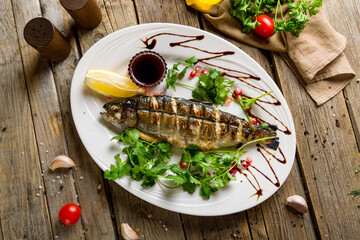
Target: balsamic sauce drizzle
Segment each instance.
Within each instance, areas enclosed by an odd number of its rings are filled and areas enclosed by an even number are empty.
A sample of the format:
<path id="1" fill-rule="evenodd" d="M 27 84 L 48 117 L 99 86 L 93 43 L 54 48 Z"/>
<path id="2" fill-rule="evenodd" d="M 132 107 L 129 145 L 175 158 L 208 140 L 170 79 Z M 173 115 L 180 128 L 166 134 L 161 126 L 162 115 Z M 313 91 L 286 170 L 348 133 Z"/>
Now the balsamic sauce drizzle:
<path id="1" fill-rule="evenodd" d="M 262 109 L 272 117 L 278 122 L 285 128 L 285 130 L 278 128 L 277 130 L 281 132 L 282 132 L 287 135 L 291 135 L 291 132 L 285 124 L 275 116 L 258 103 L 254 103 Z M 270 125 L 272 123 L 270 123 L 259 117 L 255 115 L 250 111 L 252 110 L 249 110 L 247 111 L 250 117 L 255 118 L 260 122 L 264 122 Z"/>
<path id="2" fill-rule="evenodd" d="M 198 62 L 221 69 L 228 72 L 222 72 L 222 75 L 236 79 L 246 84 L 251 87 L 266 93 L 267 91 L 252 84 L 245 80 L 250 79 L 260 81 L 261 79 L 248 73 L 232 69 L 230 69 L 210 63 L 206 61 L 212 59 L 219 58 L 223 56 L 236 54 L 232 51 L 217 52 L 213 52 L 205 50 L 195 47 L 183 44 L 195 41 L 200 41 L 204 39 L 204 35 L 193 36 L 170 33 L 158 33 L 144 40 L 140 40 L 145 44 L 145 48 L 150 49 L 155 48 L 157 42 L 158 41 L 154 38 L 163 35 L 168 35 L 180 37 L 187 38 L 187 40 L 176 42 L 169 43 L 170 47 L 180 46 L 185 48 L 189 48 L 209 54 L 214 55 L 206 58 L 198 59 Z M 286 159 L 280 147 L 278 149 L 283 158 L 283 159 L 278 158 L 272 153 L 267 150 L 259 144 L 257 144 L 257 150 L 262 156 L 266 161 L 276 180 L 276 182 L 272 180 L 258 168 L 251 164 L 250 164 L 243 170 L 236 166 L 232 169 L 245 176 L 247 180 L 256 191 L 251 197 L 257 195 L 257 200 L 263 195 L 263 191 L 261 187 L 257 178 L 250 169 L 251 168 L 258 172 L 260 174 L 267 180 L 277 187 L 280 187 L 280 183 L 278 178 L 267 156 L 271 156 L 279 162 L 283 164 L 287 163 Z M 255 104 L 257 105 L 267 113 L 271 116 L 285 128 L 284 130 L 278 128 L 278 130 L 288 135 L 292 134 L 291 133 L 287 126 L 275 116 L 267 110 L 262 106 L 256 102 Z M 257 101 L 265 104 L 280 105 L 282 104 L 274 95 L 270 94 L 268 95 L 276 102 L 272 102 L 259 99 Z M 249 109 L 248 112 L 249 116 L 255 118 L 260 122 L 270 123 L 260 118 L 252 113 Z M 249 172 L 256 183 L 256 186 L 254 183 L 244 171 Z M 230 74 L 230 72 L 241 74 L 241 76 Z M 244 96 L 249 98 L 251 97 L 241 94 Z"/>

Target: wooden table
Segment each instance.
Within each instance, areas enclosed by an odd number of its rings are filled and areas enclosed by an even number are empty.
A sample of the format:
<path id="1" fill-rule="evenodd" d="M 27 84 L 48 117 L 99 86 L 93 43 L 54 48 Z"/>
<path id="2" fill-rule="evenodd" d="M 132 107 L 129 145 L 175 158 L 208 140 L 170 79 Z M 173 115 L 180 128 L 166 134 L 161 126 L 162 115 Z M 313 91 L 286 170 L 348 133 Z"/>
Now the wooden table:
<path id="1" fill-rule="evenodd" d="M 276 53 L 265 52 L 233 41 L 215 30 L 194 11 L 186 7 L 184 0 L 98 0 L 104 20 L 95 30 L 88 31 L 76 26 L 57 0 L 0 0 L 0 34 L 1 44 L 0 67 L 1 71 L 0 106 L 0 239 L 121 239 L 120 230 L 121 223 L 127 222 L 147 239 L 316 239 L 360 239 L 360 198 L 351 198 L 347 193 L 360 187 L 360 175 L 354 172 L 360 168 L 359 142 L 360 110 L 359 96 L 360 90 L 360 30 L 359 0 L 342 1 L 332 0 L 324 1 L 323 10 L 335 29 L 347 37 L 346 55 L 358 76 L 341 93 L 320 107 L 316 106 L 284 62 Z M 297 143 L 296 161 L 289 177 L 277 193 L 260 205 L 247 211 L 227 216 L 213 217 L 197 217 L 179 214 L 158 208 L 135 197 L 113 182 L 104 180 L 103 173 L 88 155 L 77 134 L 71 115 L 69 94 L 72 76 L 77 63 L 81 57 L 94 43 L 110 33 L 128 26 L 151 22 L 169 22 L 192 26 L 217 34 L 234 43 L 256 60 L 275 80 L 282 91 L 290 107 L 296 127 Z M 48 18 L 70 41 L 72 49 L 69 57 L 62 63 L 54 64 L 41 57 L 23 38 L 23 30 L 27 21 L 38 16 Z M 69 202 L 77 202 L 81 205 L 82 213 L 81 221 L 71 227 L 63 226 L 58 219 L 58 212 L 62 205 Z M 296 194 L 306 197 L 311 210 L 303 216 L 291 212 L 285 205 L 286 197 Z M 49 171 L 48 166 L 54 157 L 62 154 L 70 156 L 78 166 L 72 170 Z"/>

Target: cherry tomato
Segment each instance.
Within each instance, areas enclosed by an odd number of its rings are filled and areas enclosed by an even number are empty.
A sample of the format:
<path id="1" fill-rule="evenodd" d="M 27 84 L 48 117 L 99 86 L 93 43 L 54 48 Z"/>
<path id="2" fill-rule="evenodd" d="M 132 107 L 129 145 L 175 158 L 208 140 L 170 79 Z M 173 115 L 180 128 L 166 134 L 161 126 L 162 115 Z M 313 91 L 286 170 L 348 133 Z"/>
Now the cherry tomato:
<path id="1" fill-rule="evenodd" d="M 269 16 L 262 14 L 263 15 L 259 15 L 256 19 L 260 24 L 259 26 L 256 26 L 254 30 L 257 35 L 267 38 L 272 36 L 275 28 L 274 26 L 274 22 Z M 255 22 L 255 19 L 254 20 Z"/>
<path id="2" fill-rule="evenodd" d="M 74 203 L 67 203 L 60 209 L 59 214 L 59 219 L 66 225 L 72 225 L 76 223 L 79 219 L 81 214 L 81 211 L 78 205 Z"/>
<path id="3" fill-rule="evenodd" d="M 184 168 L 187 167 L 188 163 L 187 162 L 181 161 L 179 164 L 180 168 Z"/>

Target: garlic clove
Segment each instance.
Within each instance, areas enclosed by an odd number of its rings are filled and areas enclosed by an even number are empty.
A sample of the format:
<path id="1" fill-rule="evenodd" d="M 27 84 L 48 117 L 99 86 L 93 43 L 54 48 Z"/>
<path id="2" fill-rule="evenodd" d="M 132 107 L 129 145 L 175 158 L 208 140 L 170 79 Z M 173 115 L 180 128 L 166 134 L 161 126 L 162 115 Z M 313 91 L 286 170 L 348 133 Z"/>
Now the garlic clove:
<path id="1" fill-rule="evenodd" d="M 288 197 L 286 201 L 286 205 L 290 206 L 291 207 L 301 213 L 305 214 L 308 210 L 308 206 L 305 199 L 302 197 L 298 195 L 294 195 L 289 197 Z"/>
<path id="2" fill-rule="evenodd" d="M 64 155 L 60 155 L 56 157 L 55 157 L 51 163 L 49 167 L 52 171 L 54 171 L 58 168 L 70 168 L 76 166 L 72 159 Z"/>
<path id="3" fill-rule="evenodd" d="M 128 224 L 129 223 L 125 223 L 121 224 L 121 233 L 122 237 L 126 240 L 138 240 L 139 238 L 135 231 L 132 229 L 131 228 Z"/>

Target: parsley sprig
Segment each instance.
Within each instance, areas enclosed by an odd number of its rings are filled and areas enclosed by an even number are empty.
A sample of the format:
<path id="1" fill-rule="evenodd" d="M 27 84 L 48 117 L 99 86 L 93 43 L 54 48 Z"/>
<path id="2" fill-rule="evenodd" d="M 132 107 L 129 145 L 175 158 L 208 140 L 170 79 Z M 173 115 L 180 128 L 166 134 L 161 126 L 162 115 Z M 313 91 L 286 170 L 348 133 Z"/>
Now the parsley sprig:
<path id="1" fill-rule="evenodd" d="M 233 101 L 237 102 L 239 104 L 246 115 L 248 120 L 248 121 L 252 122 L 251 121 L 248 111 L 250 110 L 251 106 L 255 104 L 257 100 L 263 97 L 272 93 L 274 91 L 271 91 L 254 98 L 251 98 L 243 97 L 239 100 L 238 100 L 235 98 L 233 98 Z M 267 124 L 265 123 L 266 124 L 262 124 L 263 129 L 264 128 L 267 128 Z"/>
<path id="2" fill-rule="evenodd" d="M 348 195 L 351 195 L 353 199 L 355 197 L 360 197 L 360 188 L 359 190 L 355 190 L 351 191 Z"/>
<path id="3" fill-rule="evenodd" d="M 209 199 L 212 193 L 225 186 L 231 181 L 235 181 L 236 177 L 229 172 L 240 163 L 240 157 L 246 153 L 241 149 L 255 141 L 244 144 L 241 148 L 234 150 L 217 150 L 205 152 L 200 150 L 198 146 L 192 144 L 184 150 L 180 161 L 187 163 L 187 168 L 181 168 L 176 164 L 168 164 L 172 155 L 170 143 L 151 143 L 140 139 L 140 132 L 135 129 L 127 129 L 119 136 L 114 137 L 113 140 L 117 140 L 127 146 L 122 150 L 127 156 L 127 160 L 122 160 L 119 154 L 115 155 L 115 165 L 111 165 L 109 170 L 105 170 L 104 174 L 104 178 L 114 180 L 128 174 L 133 179 L 137 181 L 143 181 L 141 187 L 151 187 L 157 182 L 166 187 L 173 188 L 181 187 L 186 192 L 191 194 L 195 192 L 196 188 L 200 187 L 200 195 L 204 198 Z M 258 141 L 265 140 L 265 138 L 257 140 Z"/>
<path id="4" fill-rule="evenodd" d="M 230 14 L 242 22 L 242 32 L 249 33 L 257 26 L 261 24 L 258 21 L 254 19 L 261 14 L 267 14 L 272 13 L 275 9 L 275 17 L 274 21 L 275 31 L 282 32 L 291 32 L 298 37 L 301 32 L 305 27 L 305 25 L 309 20 L 308 16 L 316 15 L 319 11 L 318 9 L 322 7 L 322 0 L 300 0 L 296 1 L 292 0 L 231 0 L 232 6 L 229 10 Z M 289 14 L 289 18 L 285 20 L 281 5 L 288 4 Z M 281 17 L 281 21 L 277 20 L 277 17 Z"/>
<path id="5" fill-rule="evenodd" d="M 168 70 L 167 76 L 166 83 L 167 88 L 171 87 L 175 92 L 175 84 L 191 88 L 193 88 L 193 87 L 183 84 L 177 82 L 177 80 L 182 80 L 185 75 L 186 71 L 190 68 L 196 71 L 196 70 L 193 65 L 197 63 L 197 58 L 193 56 L 185 60 L 185 62 L 177 62 L 179 63 L 173 65 L 173 68 Z M 183 65 L 186 66 L 179 72 L 178 66 Z"/>

